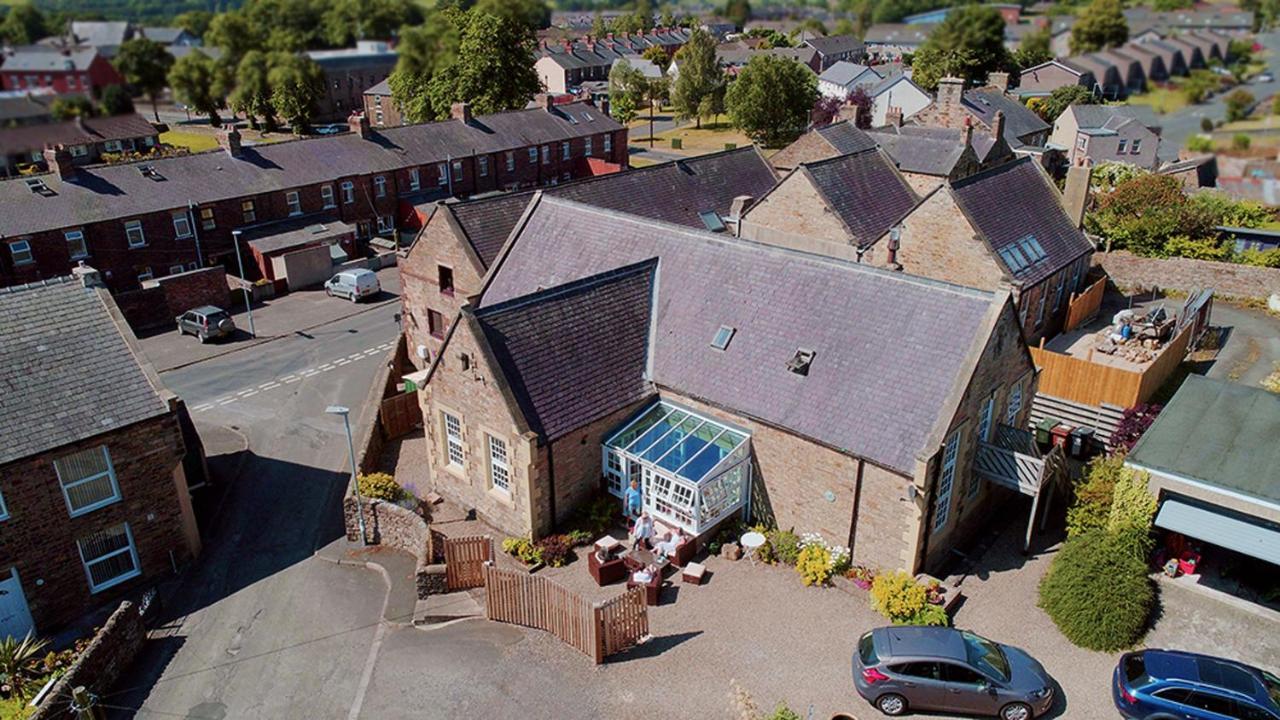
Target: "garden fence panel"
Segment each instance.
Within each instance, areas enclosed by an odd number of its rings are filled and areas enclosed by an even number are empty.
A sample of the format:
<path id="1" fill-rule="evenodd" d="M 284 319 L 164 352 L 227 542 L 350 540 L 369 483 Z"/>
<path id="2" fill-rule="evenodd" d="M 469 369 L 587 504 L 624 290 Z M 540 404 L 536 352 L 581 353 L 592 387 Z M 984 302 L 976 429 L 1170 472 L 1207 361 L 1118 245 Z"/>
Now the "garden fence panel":
<path id="1" fill-rule="evenodd" d="M 447 589 L 452 591 L 485 586 L 485 576 L 484 571 L 485 563 L 493 559 L 493 540 L 487 536 L 465 536 L 444 539 L 444 549 Z"/>

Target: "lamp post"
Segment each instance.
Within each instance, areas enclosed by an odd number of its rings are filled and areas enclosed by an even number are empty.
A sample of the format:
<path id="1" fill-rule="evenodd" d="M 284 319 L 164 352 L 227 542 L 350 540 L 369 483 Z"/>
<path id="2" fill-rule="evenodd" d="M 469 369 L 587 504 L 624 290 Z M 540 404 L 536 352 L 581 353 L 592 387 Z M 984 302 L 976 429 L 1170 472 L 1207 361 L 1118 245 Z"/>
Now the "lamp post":
<path id="1" fill-rule="evenodd" d="M 240 276 L 243 283 L 247 283 L 245 276 L 244 268 L 240 250 L 240 244 L 241 230 L 233 230 L 232 233 L 233 244 L 239 269 Z M 247 285 L 241 285 L 244 292 L 249 324 L 249 330 L 251 337 L 256 338 L 251 306 L 252 297 Z"/>
<path id="2" fill-rule="evenodd" d="M 357 502 L 357 516 L 360 535 L 360 541 L 362 546 L 366 545 L 365 523 L 363 513 L 363 504 L 358 485 L 357 471 L 353 440 L 349 420 L 349 407 L 333 405 L 326 408 L 326 413 L 339 415 L 343 417 L 348 442 L 351 468 L 351 483 Z"/>

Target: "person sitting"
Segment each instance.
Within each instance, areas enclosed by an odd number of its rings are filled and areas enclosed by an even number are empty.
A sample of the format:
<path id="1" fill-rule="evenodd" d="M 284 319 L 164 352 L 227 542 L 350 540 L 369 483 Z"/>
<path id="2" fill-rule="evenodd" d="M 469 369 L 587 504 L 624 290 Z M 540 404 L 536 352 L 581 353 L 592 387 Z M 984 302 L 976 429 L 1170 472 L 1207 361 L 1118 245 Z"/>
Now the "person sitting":
<path id="1" fill-rule="evenodd" d="M 652 581 L 655 575 L 654 574 L 650 567 L 646 566 L 635 572 L 632 577 L 633 582 L 640 584 L 647 584 Z"/>
<path id="2" fill-rule="evenodd" d="M 651 550 L 653 540 L 654 530 L 652 517 L 646 512 L 642 512 L 639 517 L 633 530 L 633 537 L 635 544 Z"/>
<path id="3" fill-rule="evenodd" d="M 657 543 L 655 547 L 656 551 L 660 557 L 667 558 L 674 556 L 684 539 L 679 528 L 674 528 L 672 532 L 666 534 L 665 539 Z"/>

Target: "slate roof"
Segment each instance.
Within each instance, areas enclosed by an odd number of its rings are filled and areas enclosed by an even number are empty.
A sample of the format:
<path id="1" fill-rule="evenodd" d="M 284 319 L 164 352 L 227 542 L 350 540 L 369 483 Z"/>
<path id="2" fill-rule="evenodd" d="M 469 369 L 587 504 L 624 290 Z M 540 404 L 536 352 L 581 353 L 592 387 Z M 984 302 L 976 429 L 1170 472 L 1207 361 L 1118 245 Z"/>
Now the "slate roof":
<path id="1" fill-rule="evenodd" d="M 806 174 L 826 204 L 848 230 L 851 239 L 860 246 L 872 243 L 905 215 L 919 200 L 887 155 L 877 148 L 832 158 L 803 164 L 796 170 Z"/>
<path id="2" fill-rule="evenodd" d="M 1076 105 L 1069 106 L 1068 111 L 1073 113 L 1080 128 L 1089 128 L 1102 127 L 1114 118 L 1119 117 L 1133 119 L 1149 129 L 1158 133 L 1160 129 L 1160 122 L 1149 105 Z"/>
<path id="3" fill-rule="evenodd" d="M 647 259 L 658 258 L 656 313 L 651 366 L 655 384 L 789 431 L 904 474 L 913 474 L 916 457 L 937 450 L 926 446 L 953 390 L 969 369 L 964 357 L 988 336 L 997 295 L 853 263 L 666 224 L 544 196 L 533 209 L 509 255 L 497 267 L 480 304 L 485 307 Z M 817 352 L 807 376 L 798 376 L 785 368 L 799 347 Z M 713 350 L 710 343 L 721 324 L 735 328 L 734 338 L 725 351 Z"/>
<path id="4" fill-rule="evenodd" d="M 384 80 L 365 90 L 363 94 L 368 95 L 374 95 L 391 97 L 392 92 L 389 86 L 389 79 L 384 79 Z"/>
<path id="5" fill-rule="evenodd" d="M 148 39 L 163 45 L 170 45 L 181 39 L 186 31 L 184 28 L 167 26 L 149 26 L 142 28 L 142 36 Z"/>
<path id="6" fill-rule="evenodd" d="M 245 147 L 240 158 L 233 158 L 220 149 L 198 154 L 146 160 L 165 181 L 157 181 L 142 175 L 136 162 L 77 169 L 76 177 L 64 182 L 53 173 L 39 176 L 54 193 L 47 197 L 33 194 L 21 179 L 0 181 L 0 235 L 14 236 L 187 207 L 188 202 L 207 203 L 334 181 L 357 169 L 360 173 L 390 172 L 408 167 L 428 165 L 471 153 L 492 153 L 618 130 L 622 126 L 589 103 L 557 105 L 552 113 L 542 109 L 515 111 L 476 117 L 471 126 L 455 120 L 374 130 L 368 140 L 350 133 Z"/>
<path id="7" fill-rule="evenodd" d="M 717 59 L 722 65 L 737 66 L 744 66 L 754 57 L 761 55 L 769 55 L 789 59 L 811 68 L 818 51 L 808 47 L 799 47 L 797 48 L 773 48 L 754 50 L 749 49 L 739 50 L 729 50 L 720 48 L 716 50 Z"/>
<path id="8" fill-rule="evenodd" d="M 838 61 L 819 75 L 819 80 L 829 82 L 844 87 L 848 86 L 864 74 L 870 71 L 877 80 L 882 79 L 880 75 L 873 68 L 847 61 Z"/>
<path id="9" fill-rule="evenodd" d="M 868 133 L 896 164 L 901 171 L 930 175 L 945 176 L 950 174 L 966 150 L 962 132 L 956 132 L 953 137 L 894 132 L 901 129 L 891 127 Z"/>
<path id="10" fill-rule="evenodd" d="M 542 189 L 545 194 L 685 226 L 703 228 L 698 212 L 710 210 L 727 217 L 734 197 L 747 194 L 758 200 L 775 186 L 776 177 L 766 161 L 753 146 L 566 183 Z M 492 263 L 536 191 L 530 191 L 450 204 L 446 206 L 458 221 L 476 253 L 487 267 Z"/>
<path id="11" fill-rule="evenodd" d="M 900 45 L 917 45 L 922 44 L 939 24 L 934 23 L 928 24 L 924 23 L 916 24 L 877 23 L 869 27 L 864 37 L 864 43 L 869 44 Z"/>
<path id="12" fill-rule="evenodd" d="M 864 43 L 853 35 L 837 35 L 822 37 L 811 37 L 804 42 L 823 55 L 831 55 L 849 52 L 858 52 L 864 49 Z"/>
<path id="13" fill-rule="evenodd" d="M 51 114 L 50 105 L 58 96 L 52 93 L 44 94 L 36 94 L 5 92 L 0 94 L 0 127 L 12 120 L 20 124 L 24 121 L 36 120 L 49 118 Z"/>
<path id="14" fill-rule="evenodd" d="M 1150 470 L 1166 472 L 1274 503 L 1280 503 L 1280 480 L 1276 470 L 1280 464 L 1280 398 L 1262 389 L 1192 374 L 1184 382 L 1167 405 L 1128 455 L 1128 462 Z"/>
<path id="15" fill-rule="evenodd" d="M 130 23 L 126 21 L 72 21 L 71 26 L 71 32 L 79 43 L 90 46 L 106 48 L 117 47 L 121 45 L 132 36 L 133 30 Z"/>
<path id="16" fill-rule="evenodd" d="M 481 308 L 474 314 L 531 428 L 551 442 L 585 425 L 653 395 L 654 389 L 645 376 L 649 349 L 655 261 L 649 260 Z"/>
<path id="17" fill-rule="evenodd" d="M 51 48 L 24 47 L 7 56 L 0 68 L 1 72 L 53 72 L 86 71 L 98 53 L 93 47 L 72 50 L 66 55 Z"/>
<path id="18" fill-rule="evenodd" d="M 1047 257 L 1016 272 L 1008 266 L 1009 273 L 1029 287 L 1058 271 L 1093 249 L 1083 233 L 1072 222 L 1066 211 L 1057 188 L 1031 158 L 1023 158 L 951 183 L 953 193 L 962 210 L 976 229 L 983 235 L 997 253 L 1029 236 L 1035 237 Z"/>
<path id="19" fill-rule="evenodd" d="M 87 118 L 62 122 L 0 129 L 0 155 L 12 155 L 37 151 L 49 145 L 80 145 L 153 136 L 158 136 L 157 130 L 143 117 L 135 113 L 115 116 Z"/>
<path id="20" fill-rule="evenodd" d="M 259 253 L 267 254 L 305 247 L 316 244 L 332 244 L 344 237 L 354 237 L 358 228 L 327 215 L 312 215 L 265 223 L 244 230 L 244 240 Z"/>
<path id="21" fill-rule="evenodd" d="M 167 413 L 167 406 L 122 334 L 131 332 L 125 327 L 118 327 L 107 310 L 105 291 L 85 288 L 78 279 L 62 278 L 35 284 L 0 289 L 0 425 L 0 465 Z"/>
<path id="22" fill-rule="evenodd" d="M 1046 132 L 1051 128 L 1046 122 L 1020 102 L 995 89 L 975 89 L 964 92 L 963 103 L 967 111 L 989 128 L 993 125 L 995 112 L 1002 111 L 1005 119 L 1004 137 L 1011 147 L 1019 147 L 1026 144 L 1025 138 L 1033 134 Z"/>
<path id="23" fill-rule="evenodd" d="M 841 121 L 815 130 L 837 153 L 842 155 L 860 152 L 876 146 L 876 141 L 866 132 L 858 128 L 854 123 L 847 121 Z"/>

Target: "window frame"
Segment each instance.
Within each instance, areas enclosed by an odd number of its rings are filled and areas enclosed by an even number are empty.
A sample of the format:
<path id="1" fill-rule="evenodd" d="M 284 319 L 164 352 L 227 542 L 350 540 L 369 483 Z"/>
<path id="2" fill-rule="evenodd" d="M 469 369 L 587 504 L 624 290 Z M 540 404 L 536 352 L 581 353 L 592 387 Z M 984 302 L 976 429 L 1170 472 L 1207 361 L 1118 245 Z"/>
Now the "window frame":
<path id="1" fill-rule="evenodd" d="M 571 142 L 566 140 L 561 142 L 561 160 L 567 160 L 571 159 Z"/>
<path id="2" fill-rule="evenodd" d="M 332 184 L 326 184 L 321 186 L 320 191 L 323 209 L 333 209 L 337 207 L 336 198 Z"/>
<path id="3" fill-rule="evenodd" d="M 489 480 L 490 488 L 504 493 L 508 495 L 512 494 L 512 477 L 510 459 L 509 446 L 506 441 L 493 435 L 486 434 L 489 459 Z M 501 459 L 495 451 L 500 447 L 501 451 Z M 503 477 L 502 483 L 498 480 L 500 470 Z"/>
<path id="4" fill-rule="evenodd" d="M 443 314 L 428 307 L 427 312 L 428 334 L 432 337 L 439 340 L 443 340 L 445 334 Z"/>
<path id="5" fill-rule="evenodd" d="M 437 264 L 437 284 L 441 294 L 451 297 L 455 295 L 456 290 L 453 269 L 447 265 Z"/>
<path id="6" fill-rule="evenodd" d="M 116 503 L 123 498 L 108 447 L 104 444 L 95 447 L 82 449 L 56 458 L 52 461 L 62 494 L 69 513 L 69 517 L 75 518 Z M 106 470 L 93 475 L 79 478 L 69 483 L 63 478 L 63 470 L 58 463 L 64 459 L 83 454 L 90 450 L 99 450 L 102 454 L 106 464 Z M 109 496 L 102 498 L 79 508 L 74 507 L 73 503 L 68 490 L 98 480 L 105 476 L 108 480 L 113 493 Z"/>
<path id="7" fill-rule="evenodd" d="M 208 231 L 215 230 L 217 226 L 214 208 L 210 207 L 204 207 L 199 209 L 201 229 Z"/>
<path id="8" fill-rule="evenodd" d="M 194 232 L 191 221 L 185 209 L 181 211 L 174 211 L 171 215 L 175 233 L 175 239 L 189 239 L 194 236 Z M 185 235 L 180 226 L 180 221 L 185 227 Z"/>
<path id="9" fill-rule="evenodd" d="M 288 215 L 292 217 L 303 215 L 299 191 L 293 190 L 285 193 L 286 204 L 288 208 Z"/>
<path id="10" fill-rule="evenodd" d="M 447 163 L 442 162 L 437 164 L 438 177 L 437 185 L 441 187 L 449 185 L 450 179 L 449 172 Z"/>
<path id="11" fill-rule="evenodd" d="M 1018 414 L 1022 411 L 1023 397 L 1022 381 L 1020 379 L 1011 385 L 1009 392 L 1006 410 L 1006 424 L 1012 424 L 1016 421 Z"/>
<path id="12" fill-rule="evenodd" d="M 482 155 L 477 158 L 478 174 L 479 177 L 487 177 L 489 169 L 488 164 L 488 157 Z"/>
<path id="13" fill-rule="evenodd" d="M 515 160 L 514 151 L 506 151 L 505 155 L 506 167 L 506 172 L 513 172 L 515 169 Z"/>
<path id="14" fill-rule="evenodd" d="M 7 246 L 9 250 L 11 259 L 15 266 L 22 266 L 36 263 L 35 262 L 34 254 L 32 250 L 30 240 L 26 238 L 22 238 L 8 241 Z M 19 259 L 19 253 L 16 248 L 19 246 L 23 247 L 22 253 L 26 256 L 25 260 Z"/>
<path id="15" fill-rule="evenodd" d="M 395 231 L 394 217 L 390 215 L 380 215 L 376 217 L 377 232 L 382 233 L 391 233 Z"/>
<path id="16" fill-rule="evenodd" d="M 534 146 L 528 148 L 528 152 L 531 165 L 536 165 L 538 162 L 538 152 L 539 154 L 538 147 Z"/>
<path id="17" fill-rule="evenodd" d="M 343 204 L 347 205 L 355 203 L 354 183 L 352 181 L 345 181 L 341 183 L 340 188 Z"/>
<path id="18" fill-rule="evenodd" d="M 584 156 L 589 157 L 592 155 L 593 149 L 593 145 L 592 138 L 588 136 L 584 138 Z"/>
<path id="19" fill-rule="evenodd" d="M 1130 146 L 1130 154 L 1140 154 L 1141 138 L 1134 138 Z"/>
<path id="20" fill-rule="evenodd" d="M 90 590 L 92 595 L 142 575 L 140 563 L 134 538 L 128 522 L 124 522 L 93 532 L 81 537 L 76 538 L 77 548 Z M 83 541 L 95 535 L 102 534 L 123 527 L 127 543 L 125 547 L 95 558 L 91 561 L 85 558 Z M 118 556 L 127 552 L 130 556 L 133 566 L 132 570 L 100 584 L 95 585 L 90 567 L 97 564 Z"/>
<path id="21" fill-rule="evenodd" d="M 241 209 L 243 221 L 245 224 L 256 222 L 256 204 L 254 200 L 249 199 L 241 201 Z"/>
<path id="22" fill-rule="evenodd" d="M 1128 147 L 1128 140 L 1125 138 L 1119 138 L 1117 146 L 1117 154 L 1121 155 L 1126 154 Z"/>
<path id="23" fill-rule="evenodd" d="M 951 505 L 961 437 L 963 432 L 963 427 L 958 427 L 943 442 L 941 463 L 934 495 L 934 514 L 931 531 L 935 533 L 947 526 L 950 517 Z"/>
<path id="24" fill-rule="evenodd" d="M 64 231 L 64 238 L 68 245 L 70 260 L 79 260 L 90 256 L 88 249 L 87 240 L 82 229 Z M 72 243 L 78 241 L 82 251 L 78 253 L 71 250 Z"/>
<path id="25" fill-rule="evenodd" d="M 612 134 L 605 133 L 603 140 L 603 150 L 606 155 L 610 154 L 612 151 Z"/>
<path id="26" fill-rule="evenodd" d="M 445 443 L 445 454 L 448 467 L 461 468 L 465 467 L 465 446 L 462 434 L 460 418 L 445 410 L 441 410 L 441 419 Z M 457 460 L 453 460 L 456 450 Z"/>
<path id="27" fill-rule="evenodd" d="M 410 190 L 416 191 L 420 189 L 421 183 L 420 173 L 418 168 L 411 168 L 409 172 L 409 182 Z"/>
<path id="28" fill-rule="evenodd" d="M 4 499 L 2 490 L 0 493 L 0 523 L 10 518 L 11 516 Z"/>
<path id="29" fill-rule="evenodd" d="M 129 220 L 124 222 L 124 226 L 128 248 L 133 249 L 141 248 L 147 246 L 144 230 L 141 221 L 136 220 Z M 135 243 L 133 237 L 133 230 L 136 230 L 139 242 Z"/>
<path id="30" fill-rule="evenodd" d="M 386 197 L 386 178 L 381 175 L 374 177 L 375 193 L 375 198 L 382 198 Z"/>

